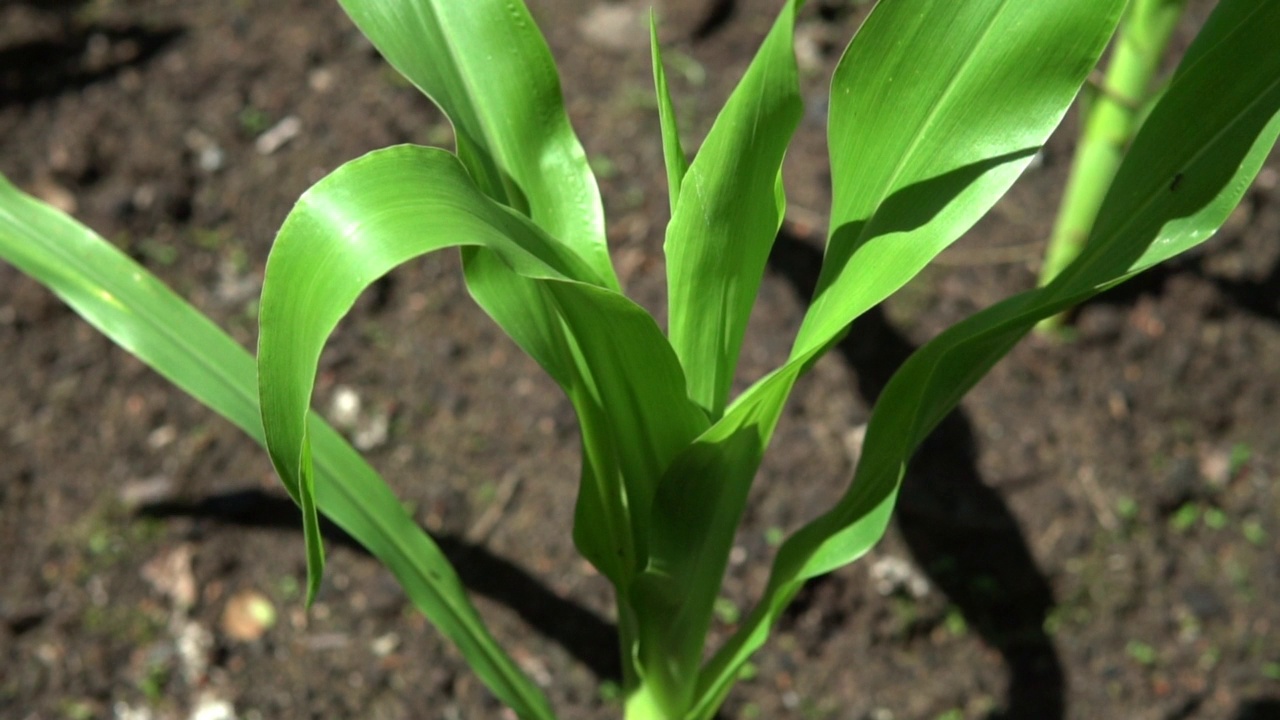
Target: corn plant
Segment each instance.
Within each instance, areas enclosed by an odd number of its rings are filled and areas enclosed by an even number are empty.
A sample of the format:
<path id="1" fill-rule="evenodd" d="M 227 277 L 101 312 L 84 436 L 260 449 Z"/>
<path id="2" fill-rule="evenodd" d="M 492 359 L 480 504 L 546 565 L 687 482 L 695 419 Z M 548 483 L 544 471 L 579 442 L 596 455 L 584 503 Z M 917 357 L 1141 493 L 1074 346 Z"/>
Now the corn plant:
<path id="1" fill-rule="evenodd" d="M 309 408 L 321 347 L 362 290 L 398 264 L 433 250 L 458 247 L 473 299 L 563 388 L 580 421 L 583 456 L 573 535 L 579 549 L 615 587 L 626 718 L 707 719 L 716 712 L 745 664 L 804 581 L 857 560 L 883 536 L 907 460 L 924 437 L 1034 324 L 1208 238 L 1237 204 L 1280 134 L 1280 0 L 1222 0 L 1133 141 L 1078 258 L 1045 287 L 1016 295 L 952 327 L 918 350 L 896 373 L 873 410 L 860 460 L 847 490 L 829 511 L 792 532 L 774 557 L 767 588 L 733 635 L 720 648 L 705 648 L 713 608 L 751 483 L 794 383 L 858 316 L 898 289 L 987 212 L 1042 147 L 1097 62 L 1124 10 L 1125 0 L 1078 0 L 1068 3 L 991 0 L 880 0 L 844 53 L 832 78 L 829 127 L 832 198 L 828 242 L 818 285 L 786 362 L 736 397 L 729 396 L 747 319 L 786 207 L 779 167 L 802 112 L 792 40 L 801 0 L 789 0 L 691 162 L 682 147 L 655 34 L 652 48 L 671 212 L 665 243 L 669 300 L 667 329 L 623 294 L 609 258 L 598 189 L 565 113 L 550 52 L 523 4 L 508 0 L 340 0 L 350 16 L 394 67 L 438 104 L 453 122 L 457 152 L 407 145 L 376 151 L 340 167 L 303 194 L 278 234 L 264 273 L 257 362 L 203 316 L 86 228 L 4 183 L 0 187 L 0 254 L 56 292 L 96 327 L 265 445 L 286 489 L 302 508 L 312 598 L 324 567 L 317 513 L 325 514 L 390 567 L 416 606 L 452 641 L 491 691 L 523 718 L 553 718 L 545 697 L 491 637 L 438 546 L 408 516 L 379 476 Z"/>
<path id="2" fill-rule="evenodd" d="M 1186 6 L 1186 0 L 1134 0 L 1129 5 L 1117 35 L 1105 75 L 1082 110 L 1082 128 L 1068 179 L 1040 271 L 1040 284 L 1047 284 L 1079 254 L 1126 150 L 1145 114 L 1159 93 L 1153 82 L 1165 57 L 1169 43 Z M 1041 322 L 1038 328 L 1047 332 L 1060 327 L 1063 317 L 1060 313 Z"/>

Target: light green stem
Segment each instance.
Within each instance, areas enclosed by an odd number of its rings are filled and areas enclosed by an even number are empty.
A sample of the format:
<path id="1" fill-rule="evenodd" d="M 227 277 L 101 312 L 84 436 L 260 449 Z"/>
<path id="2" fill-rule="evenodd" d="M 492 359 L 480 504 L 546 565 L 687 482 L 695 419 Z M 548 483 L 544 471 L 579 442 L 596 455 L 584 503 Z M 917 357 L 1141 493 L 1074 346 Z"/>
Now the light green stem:
<path id="1" fill-rule="evenodd" d="M 1173 32 L 1185 8 L 1186 0 L 1132 0 L 1120 30 L 1104 80 L 1085 116 L 1070 176 L 1046 252 L 1039 279 L 1042 286 L 1058 275 L 1082 250 L 1103 201 L 1130 142 L 1140 125 L 1151 94 L 1152 80 L 1158 70 Z M 1063 324 L 1063 315 L 1043 320 L 1038 329 L 1042 332 L 1056 332 Z"/>
<path id="2" fill-rule="evenodd" d="M 685 680 L 687 684 L 680 684 L 680 678 L 672 678 L 670 672 L 664 672 L 664 667 L 654 666 L 678 655 L 678 651 L 660 652 L 648 659 L 649 665 L 639 647 L 641 628 L 636 616 L 637 608 L 625 599 L 632 596 L 627 588 L 618 589 L 618 622 L 624 693 L 624 715 L 626 720 L 677 720 L 685 716 L 687 703 L 696 679 L 696 673 Z"/>
<path id="3" fill-rule="evenodd" d="M 634 650 L 637 640 L 637 624 L 633 607 L 624 599 L 629 595 L 619 588 L 617 596 L 618 634 L 622 675 L 622 686 L 624 697 L 629 697 L 636 692 L 640 684 L 640 673 L 636 663 Z"/>
<path id="4" fill-rule="evenodd" d="M 643 684 L 627 697 L 625 708 L 625 720 L 676 720 L 668 717 L 662 707 L 662 703 L 653 690 L 651 685 Z"/>
<path id="5" fill-rule="evenodd" d="M 624 673 L 626 679 L 625 720 L 684 720 L 689 712 L 697 677 L 696 668 L 685 674 L 676 669 L 681 652 L 678 648 L 641 648 L 633 643 L 627 643 L 628 635 L 638 639 L 639 627 L 634 625 L 627 630 L 620 621 L 620 634 L 624 641 L 623 651 Z M 649 637 L 649 642 L 661 642 L 660 638 Z"/>

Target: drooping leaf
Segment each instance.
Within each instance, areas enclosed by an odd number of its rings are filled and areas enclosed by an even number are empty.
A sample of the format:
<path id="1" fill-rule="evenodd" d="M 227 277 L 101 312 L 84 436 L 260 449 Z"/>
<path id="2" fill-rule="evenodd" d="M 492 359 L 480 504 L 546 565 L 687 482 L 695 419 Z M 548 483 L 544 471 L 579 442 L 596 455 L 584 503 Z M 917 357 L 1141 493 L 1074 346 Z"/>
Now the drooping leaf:
<path id="1" fill-rule="evenodd" d="M 257 398 L 256 369 L 248 352 L 124 253 L 70 217 L 24 194 L 0 176 L 0 257 L 49 288 L 90 324 L 186 392 L 234 424 L 260 444 L 265 444 Z M 392 570 L 414 605 L 456 645 L 481 679 L 524 718 L 551 719 L 552 715 L 544 697 L 493 640 L 468 599 L 459 578 L 437 545 L 418 527 L 376 472 L 319 417 L 310 418 L 315 469 L 315 506 Z"/>
<path id="2" fill-rule="evenodd" d="M 285 222 L 268 261 L 261 306 L 259 361 L 261 399 L 269 451 L 286 485 L 302 499 L 310 491 L 306 415 L 321 347 L 363 288 L 401 262 L 438 248 L 461 246 L 488 250 L 484 264 L 469 269 L 469 283 L 486 291 L 505 319 L 518 322 L 513 334 L 566 390 L 583 420 L 586 466 L 582 494 L 598 505 L 593 540 L 602 546 L 587 548 L 588 555 L 614 582 L 623 583 L 635 572 L 647 541 L 647 523 L 633 523 L 633 518 L 647 519 L 653 489 L 671 457 L 707 426 L 706 417 L 689 401 L 677 360 L 651 317 L 634 303 L 601 286 L 595 270 L 527 219 L 483 195 L 454 156 L 432 148 L 400 146 L 373 153 L 344 165 L 306 193 Z M 536 293 L 537 304 L 525 301 L 524 289 Z M 511 275 L 523 284 L 509 285 Z"/>
<path id="3" fill-rule="evenodd" d="M 342 0 L 342 5 L 385 57 L 442 108 L 454 123 L 459 155 L 480 189 L 494 199 L 531 216 L 537 224 L 580 256 L 595 270 L 593 283 L 612 291 L 619 287 L 608 258 L 599 193 L 580 144 L 568 123 L 552 58 L 522 0 L 425 0 L 409 3 L 380 0 Z M 634 528 L 621 509 L 641 507 L 658 478 L 642 480 L 648 463 L 619 465 L 645 447 L 645 437 L 622 437 L 613 429 L 619 413 L 608 406 L 598 413 L 579 406 L 586 440 L 583 486 L 579 498 L 574 537 L 583 553 L 613 579 L 637 561 L 630 548 L 618 555 L 618 533 L 644 535 L 644 526 Z M 557 302 L 544 287 L 514 271 L 482 246 L 462 250 L 468 287 L 476 301 L 567 390 L 573 379 L 564 374 L 562 330 L 538 319 L 558 316 Z M 674 426 L 695 421 L 697 414 L 678 411 Z"/>
<path id="4" fill-rule="evenodd" d="M 482 191 L 502 203 L 531 216 L 536 223 L 584 258 L 612 290 L 618 287 L 607 252 L 602 205 L 596 181 L 564 109 L 558 74 L 546 43 L 522 0 L 414 0 L 339 0 L 351 19 L 395 68 L 436 103 L 453 123 L 459 156 Z"/>

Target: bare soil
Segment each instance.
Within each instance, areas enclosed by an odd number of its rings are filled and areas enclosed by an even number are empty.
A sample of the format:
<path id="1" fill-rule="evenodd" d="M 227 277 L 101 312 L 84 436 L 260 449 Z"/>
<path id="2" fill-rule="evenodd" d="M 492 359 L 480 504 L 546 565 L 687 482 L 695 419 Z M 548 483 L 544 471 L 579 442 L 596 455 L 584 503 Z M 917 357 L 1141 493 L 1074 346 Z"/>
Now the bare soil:
<path id="1" fill-rule="evenodd" d="M 1221 234 L 1203 248 L 1080 309 L 1075 342 L 1024 341 L 929 440 L 909 472 L 894 529 L 871 557 L 814 582 L 799 598 L 724 709 L 723 718 L 1256 720 L 1280 717 L 1280 363 L 1280 178 L 1274 161 Z M 328 533 L 331 563 L 319 605 L 304 614 L 298 588 L 305 567 L 298 518 L 261 449 L 98 335 L 33 281 L 0 264 L 0 718 L 185 718 L 222 708 L 240 718 L 509 718 L 438 635 L 409 606 L 387 572 L 337 531 Z M 448 144 L 451 130 L 430 104 L 397 76 L 329 0 L 0 0 L 0 173 L 67 210 L 132 254 L 247 345 L 254 344 L 256 297 L 273 234 L 299 193 L 342 162 L 388 143 Z M 610 589 L 574 552 L 569 533 L 578 469 L 576 424 L 565 398 L 467 298 L 453 253 L 441 253 L 392 272 L 344 323 L 323 360 L 317 407 L 355 395 L 368 456 L 453 558 L 495 632 L 568 720 L 619 716 Z M 868 408 L 900 361 L 940 329 L 1006 295 L 1029 287 L 1071 158 L 1072 118 L 1006 200 L 914 283 L 863 319 L 797 389 L 756 486 L 724 592 L 718 639 L 758 594 L 777 537 L 822 511 L 846 485 Z M 667 204 L 640 3 L 534 0 L 530 3 L 560 63 L 570 113 L 601 176 L 615 259 L 631 294 L 661 317 L 665 296 L 661 247 Z M 866 6 L 811 1 L 799 29 L 809 112 L 786 166 L 792 207 L 751 321 L 741 385 L 782 361 L 817 275 L 828 196 L 823 94 L 831 70 Z M 775 0 L 669 3 L 664 31 L 679 111 L 692 139 L 702 136 L 778 9 Z M 274 625 L 236 614 L 248 597 L 276 609 Z M 1206 13 L 1196 3 L 1180 43 Z M 262 136 L 296 130 L 274 148 Z"/>

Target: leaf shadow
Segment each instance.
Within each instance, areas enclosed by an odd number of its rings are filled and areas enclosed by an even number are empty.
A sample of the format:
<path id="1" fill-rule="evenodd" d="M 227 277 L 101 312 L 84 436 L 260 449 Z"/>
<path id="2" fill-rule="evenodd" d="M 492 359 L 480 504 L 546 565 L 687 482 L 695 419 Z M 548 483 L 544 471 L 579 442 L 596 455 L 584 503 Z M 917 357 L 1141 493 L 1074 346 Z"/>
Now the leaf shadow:
<path id="1" fill-rule="evenodd" d="M 621 681 L 621 669 L 616 627 L 592 611 L 558 595 L 518 565 L 458 536 L 432 535 L 468 590 L 506 606 L 533 628 L 561 646 L 603 681 Z M 169 501 L 143 505 L 136 515 L 153 519 L 188 518 L 212 522 L 221 525 L 272 530 L 301 534 L 301 517 L 296 505 L 289 498 L 255 489 L 244 489 L 211 495 L 195 501 Z M 367 550 L 343 530 L 322 516 L 321 521 L 322 536 L 331 545 L 343 547 L 372 558 Z"/>
<path id="2" fill-rule="evenodd" d="M 1050 583 L 1037 565 L 1011 511 L 998 494 L 985 484 L 977 466 L 973 427 L 962 409 L 948 415 L 920 446 L 908 468 L 900 493 L 894 519 L 917 563 L 960 611 L 969 627 L 1000 653 L 1009 673 L 1009 688 L 1004 710 L 989 716 L 992 720 L 1052 720 L 1065 717 L 1065 675 L 1059 655 L 1042 626 L 1055 601 Z M 875 307 L 854 321 L 848 334 L 833 347 L 856 374 L 858 392 L 872 406 L 894 373 L 917 348 Z M 822 265 L 822 252 L 783 230 L 770 257 L 770 267 L 789 282 L 800 297 L 813 297 Z M 834 578 L 827 575 L 811 581 L 798 602 Z"/>
<path id="3" fill-rule="evenodd" d="M 692 34 L 692 40 L 697 41 L 705 40 L 716 34 L 723 29 L 737 11 L 737 0 L 711 0 L 704 11 L 702 17 Z"/>
<path id="4" fill-rule="evenodd" d="M 823 266 L 820 255 L 814 277 L 802 286 L 796 285 L 802 296 L 816 302 L 829 290 L 838 270 L 856 262 L 855 255 L 869 244 L 919 242 L 916 238 L 900 239 L 894 235 L 917 230 L 934 220 L 986 174 L 1002 166 L 1031 158 L 1039 151 L 1039 147 L 1028 147 L 976 161 L 929 178 L 908 184 L 893 191 L 877 208 L 872 218 L 848 222 L 834 229 L 828 244 L 828 262 Z"/>
<path id="5" fill-rule="evenodd" d="M 1081 310 L 1093 306 L 1132 307 L 1143 297 L 1164 295 L 1171 279 L 1181 275 L 1188 275 L 1201 279 L 1213 286 L 1221 300 L 1230 307 L 1267 321 L 1280 322 L 1280 262 L 1275 263 L 1263 278 L 1257 279 L 1232 279 L 1216 275 L 1207 267 L 1205 254 L 1198 253 L 1173 259 L 1145 271 L 1140 275 L 1083 303 L 1072 310 L 1071 316 L 1077 316 Z"/>
<path id="6" fill-rule="evenodd" d="M 1246 701 L 1238 709 L 1233 720 L 1273 720 L 1280 717 L 1280 697 L 1272 697 Z"/>

